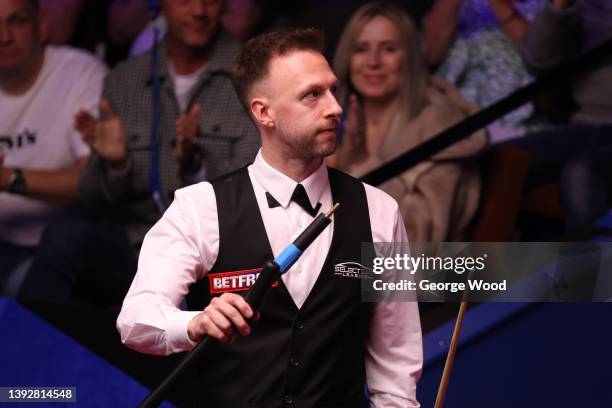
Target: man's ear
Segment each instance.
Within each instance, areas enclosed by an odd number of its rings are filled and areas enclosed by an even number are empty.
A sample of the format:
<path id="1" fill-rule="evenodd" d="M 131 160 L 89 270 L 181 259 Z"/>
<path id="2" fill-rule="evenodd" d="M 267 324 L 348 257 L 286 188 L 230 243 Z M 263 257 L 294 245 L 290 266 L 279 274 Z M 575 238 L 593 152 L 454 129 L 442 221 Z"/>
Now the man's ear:
<path id="1" fill-rule="evenodd" d="M 250 99 L 249 107 L 254 118 L 256 122 L 262 126 L 270 128 L 274 127 L 274 121 L 270 115 L 269 108 L 269 104 L 268 99 L 264 97 Z"/>

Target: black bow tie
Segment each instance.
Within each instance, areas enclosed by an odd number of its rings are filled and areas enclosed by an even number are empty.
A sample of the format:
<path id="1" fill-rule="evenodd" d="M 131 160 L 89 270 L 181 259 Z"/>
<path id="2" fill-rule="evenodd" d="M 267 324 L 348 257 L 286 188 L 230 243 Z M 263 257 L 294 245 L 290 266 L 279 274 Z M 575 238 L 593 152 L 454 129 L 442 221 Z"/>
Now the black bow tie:
<path id="1" fill-rule="evenodd" d="M 316 216 L 322 204 L 317 203 L 316 207 L 313 208 L 309 201 L 308 197 L 304 188 L 301 184 L 298 184 L 295 189 L 291 198 L 291 200 L 297 203 L 301 207 L 309 214 L 313 217 Z M 268 202 L 269 208 L 274 208 L 280 206 L 280 203 L 268 192 L 266 192 L 266 197 Z"/>

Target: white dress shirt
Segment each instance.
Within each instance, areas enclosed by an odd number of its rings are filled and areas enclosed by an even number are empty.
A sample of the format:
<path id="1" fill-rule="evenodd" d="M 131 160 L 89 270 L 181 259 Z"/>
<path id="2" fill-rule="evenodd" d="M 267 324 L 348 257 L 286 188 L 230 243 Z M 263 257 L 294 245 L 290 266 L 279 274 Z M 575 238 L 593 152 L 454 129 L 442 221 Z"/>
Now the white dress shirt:
<path id="1" fill-rule="evenodd" d="M 176 191 L 174 201 L 162 217 L 146 235 L 140 254 L 137 273 L 123 304 L 117 323 L 123 343 L 138 351 L 163 355 L 192 349 L 195 345 L 187 336 L 188 323 L 199 311 L 181 311 L 179 306 L 186 295 L 190 284 L 204 277 L 216 261 L 219 248 L 219 229 L 215 194 L 211 183 L 204 182 Z M 365 363 L 367 382 L 373 407 L 418 407 L 415 387 L 422 368 L 422 338 L 417 304 L 413 302 L 382 302 L 376 304 L 372 318 Z M 260 152 L 248 170 L 268 239 L 275 257 L 304 230 L 313 218 L 296 203 L 290 201 L 297 182 L 270 166 L 263 158 Z M 282 278 L 296 305 L 301 308 L 310 292 L 321 270 L 330 247 L 334 224 L 332 215 L 332 223 L 308 248 Z M 406 233 L 396 201 L 382 191 L 364 184 L 368 204 L 373 242 L 407 242 Z M 302 183 L 313 206 L 320 202 L 322 211 L 326 211 L 333 206 L 326 165 L 322 165 Z M 265 194 L 266 190 L 280 203 L 280 207 L 269 208 Z"/>

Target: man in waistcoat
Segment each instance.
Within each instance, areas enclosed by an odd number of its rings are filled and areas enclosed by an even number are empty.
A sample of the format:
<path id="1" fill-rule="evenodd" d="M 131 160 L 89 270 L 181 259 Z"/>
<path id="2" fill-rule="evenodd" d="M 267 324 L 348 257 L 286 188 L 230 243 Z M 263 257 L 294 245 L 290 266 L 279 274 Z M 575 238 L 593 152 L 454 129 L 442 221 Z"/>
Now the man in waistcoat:
<path id="1" fill-rule="evenodd" d="M 252 165 L 211 182 L 204 182 L 177 191 L 174 203 L 146 236 L 140 255 L 138 271 L 125 300 L 117 324 L 123 342 L 131 348 L 151 354 L 166 354 L 190 350 L 206 335 L 217 339 L 194 373 L 199 383 L 197 393 L 201 405 L 209 407 L 360 407 L 369 404 L 363 388 L 367 383 L 371 407 L 418 407 L 416 388 L 422 365 L 422 339 L 416 302 L 362 303 L 360 274 L 337 274 L 335 266 L 348 261 L 361 261 L 361 242 L 406 242 L 406 234 L 396 201 L 381 191 L 325 166 L 323 159 L 335 151 L 341 111 L 333 93 L 338 82 L 321 52 L 322 35 L 315 29 L 292 29 L 265 34 L 248 41 L 240 53 L 232 73 L 238 94 L 258 129 L 263 145 Z M 262 264 L 278 255 L 312 220 L 320 209 L 327 211 L 337 201 L 342 206 L 333 216 L 332 223 L 312 244 L 267 295 L 257 323 L 246 324 L 254 314 L 241 295 L 249 288 Z M 199 310 L 185 311 L 178 309 L 192 284 L 205 288 Z M 234 332 L 241 334 L 230 344 Z"/>

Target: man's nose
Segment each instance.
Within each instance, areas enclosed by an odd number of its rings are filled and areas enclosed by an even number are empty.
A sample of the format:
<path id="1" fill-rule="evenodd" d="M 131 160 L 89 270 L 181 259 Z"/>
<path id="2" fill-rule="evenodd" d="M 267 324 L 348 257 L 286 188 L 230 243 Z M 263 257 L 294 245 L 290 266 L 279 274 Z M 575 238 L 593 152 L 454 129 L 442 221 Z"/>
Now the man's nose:
<path id="1" fill-rule="evenodd" d="M 368 51 L 367 58 L 367 62 L 368 66 L 372 67 L 376 67 L 380 65 L 381 61 L 380 51 L 376 49 L 372 49 Z"/>
<path id="2" fill-rule="evenodd" d="M 335 95 L 330 91 L 328 93 L 328 98 L 329 103 L 326 116 L 337 117 L 335 118 L 340 118 L 341 115 L 343 110 L 341 106 L 339 104 L 337 100 Z"/>

